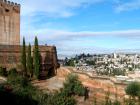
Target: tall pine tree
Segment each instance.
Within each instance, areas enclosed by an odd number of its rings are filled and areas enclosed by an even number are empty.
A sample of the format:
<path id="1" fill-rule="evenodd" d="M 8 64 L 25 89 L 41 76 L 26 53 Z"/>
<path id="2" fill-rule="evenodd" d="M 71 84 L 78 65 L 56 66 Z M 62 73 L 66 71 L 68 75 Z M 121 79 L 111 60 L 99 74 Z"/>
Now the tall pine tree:
<path id="1" fill-rule="evenodd" d="M 38 46 L 38 41 L 37 37 L 35 37 L 34 48 L 34 74 L 37 79 L 39 79 L 40 71 L 40 54 Z"/>
<path id="2" fill-rule="evenodd" d="M 27 62 L 27 67 L 28 73 L 30 77 L 30 80 L 33 75 L 33 60 L 31 54 L 31 45 L 29 43 L 28 49 Z"/>
<path id="3" fill-rule="evenodd" d="M 22 49 L 21 62 L 23 71 L 23 75 L 26 76 L 27 75 L 26 64 L 26 49 L 25 38 L 23 36 L 23 42 Z"/>

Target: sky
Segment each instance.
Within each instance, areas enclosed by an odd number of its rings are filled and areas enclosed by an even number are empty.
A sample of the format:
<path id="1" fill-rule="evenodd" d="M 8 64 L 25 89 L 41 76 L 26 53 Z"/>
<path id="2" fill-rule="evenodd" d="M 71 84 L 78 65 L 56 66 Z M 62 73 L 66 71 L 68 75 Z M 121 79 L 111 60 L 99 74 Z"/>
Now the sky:
<path id="1" fill-rule="evenodd" d="M 57 48 L 58 55 L 66 55 L 68 56 L 81 53 L 102 53 L 123 52 L 140 52 L 140 0 L 11 0 L 21 4 L 21 41 L 23 36 L 26 38 L 26 43 L 34 43 L 34 37 L 37 36 L 39 40 L 39 44 L 55 45 Z"/>

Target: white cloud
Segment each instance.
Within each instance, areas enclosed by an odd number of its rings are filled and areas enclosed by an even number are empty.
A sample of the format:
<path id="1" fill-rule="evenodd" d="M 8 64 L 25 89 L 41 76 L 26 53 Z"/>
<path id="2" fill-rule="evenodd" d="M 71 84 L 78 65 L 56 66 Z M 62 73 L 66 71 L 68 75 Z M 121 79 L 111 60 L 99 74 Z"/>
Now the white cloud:
<path id="1" fill-rule="evenodd" d="M 12 1 L 17 2 L 21 4 L 22 10 L 22 15 L 27 15 L 32 14 L 38 12 L 45 12 L 48 16 L 57 17 L 68 17 L 74 15 L 74 12 L 71 10 L 82 7 L 83 6 L 91 4 L 96 3 L 103 1 L 104 0 L 40 0 L 42 1 L 38 0 L 34 1 L 35 0 L 14 0 Z"/>
<path id="2" fill-rule="evenodd" d="M 25 35 L 26 39 L 29 39 L 29 41 L 33 39 L 36 36 L 34 35 L 38 35 L 38 38 L 42 41 L 40 42 L 44 42 L 44 40 L 51 40 L 58 41 L 65 40 L 65 41 L 73 39 L 77 39 L 80 38 L 78 39 L 85 37 L 85 38 L 89 37 L 93 37 L 94 38 L 96 36 L 114 36 L 127 38 L 132 39 L 136 39 L 140 38 L 140 30 L 129 30 L 113 31 L 108 31 L 100 32 L 84 31 L 76 32 L 61 30 L 45 29 L 40 29 L 36 30 L 32 29 L 34 30 L 29 30 L 28 32 L 24 32 L 23 35 Z M 27 35 L 29 36 L 26 36 Z"/>
<path id="3" fill-rule="evenodd" d="M 42 12 L 47 13 L 45 14 L 51 17 L 69 17 L 75 15 L 75 12 L 73 10 L 77 8 L 84 7 L 88 6 L 89 5 L 105 2 L 111 3 L 115 4 L 115 9 L 117 12 L 128 11 L 133 10 L 140 9 L 140 0 L 124 0 L 126 1 L 120 0 L 40 0 L 42 1 L 38 0 L 34 1 L 35 0 L 11 0 L 13 1 L 21 4 L 22 10 L 22 15 L 29 15 L 33 14 L 37 12 Z"/>
<path id="4" fill-rule="evenodd" d="M 115 8 L 117 12 L 120 12 L 127 11 L 140 9 L 140 0 L 129 0 L 125 2 L 122 3 L 120 0 L 116 3 L 118 4 L 116 8 Z"/>

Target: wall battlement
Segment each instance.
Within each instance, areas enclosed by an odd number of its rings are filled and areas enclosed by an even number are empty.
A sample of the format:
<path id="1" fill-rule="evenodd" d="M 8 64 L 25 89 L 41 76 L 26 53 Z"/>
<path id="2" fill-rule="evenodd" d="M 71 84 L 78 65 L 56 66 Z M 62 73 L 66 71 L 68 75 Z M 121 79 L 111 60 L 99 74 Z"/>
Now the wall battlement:
<path id="1" fill-rule="evenodd" d="M 5 13 L 9 12 L 13 12 L 14 11 L 18 13 L 20 13 L 20 4 L 9 1 L 5 0 L 0 0 L 0 7 L 1 9 L 5 9 L 6 10 Z"/>
<path id="2" fill-rule="evenodd" d="M 6 4 L 12 6 L 16 6 L 20 8 L 20 4 L 9 1 L 5 0 L 0 0 L 0 3 Z"/>

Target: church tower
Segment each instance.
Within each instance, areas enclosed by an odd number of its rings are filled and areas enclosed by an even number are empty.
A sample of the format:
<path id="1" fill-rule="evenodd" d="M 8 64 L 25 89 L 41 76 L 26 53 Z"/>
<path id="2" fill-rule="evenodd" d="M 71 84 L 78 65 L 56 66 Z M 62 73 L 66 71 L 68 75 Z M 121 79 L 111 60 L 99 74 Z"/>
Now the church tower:
<path id="1" fill-rule="evenodd" d="M 0 45 L 20 45 L 20 4 L 19 4 L 5 0 L 0 0 Z"/>

